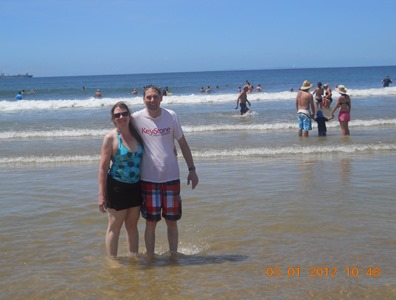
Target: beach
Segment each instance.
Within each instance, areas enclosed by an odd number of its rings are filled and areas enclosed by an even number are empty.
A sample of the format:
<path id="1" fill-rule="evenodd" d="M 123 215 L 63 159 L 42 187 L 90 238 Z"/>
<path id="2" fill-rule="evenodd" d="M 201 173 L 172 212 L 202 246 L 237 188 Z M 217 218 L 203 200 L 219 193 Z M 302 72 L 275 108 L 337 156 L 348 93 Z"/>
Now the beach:
<path id="1" fill-rule="evenodd" d="M 0 219 L 3 226 L 1 237 L 1 287 L 3 299 L 98 299 L 121 298 L 150 299 L 206 299 L 214 297 L 221 299 L 393 299 L 396 295 L 395 180 L 396 128 L 395 87 L 383 88 L 372 78 L 394 73 L 395 67 L 374 68 L 316 69 L 211 73 L 107 76 L 17 79 L 0 83 L 0 173 L 2 194 Z M 164 98 L 162 105 L 177 112 L 194 157 L 200 182 L 194 191 L 186 184 L 187 168 L 183 159 L 179 160 L 182 188 L 183 216 L 179 223 L 179 257 L 173 258 L 167 254 L 166 226 L 163 220 L 157 227 L 156 258 L 146 258 L 143 236 L 145 224 L 143 218 L 139 220 L 140 243 L 138 257 L 128 257 L 124 229 L 121 235 L 118 259 L 106 259 L 104 241 L 107 224 L 106 214 L 99 213 L 97 205 L 97 179 L 101 145 L 104 134 L 111 129 L 110 108 L 116 101 L 123 100 L 135 111 L 143 108 L 142 95 L 131 96 L 132 88 L 158 82 L 162 86 L 169 86 L 173 94 Z M 330 85 L 343 84 L 349 88 L 352 101 L 351 137 L 342 137 L 337 119 L 327 122 L 328 136 L 318 138 L 316 125 L 307 139 L 298 137 L 294 93 L 290 92 L 290 87 L 298 88 L 306 78 L 314 83 L 320 80 Z M 252 112 L 242 117 L 235 108 L 238 82 L 242 85 L 245 79 L 264 85 L 264 92 L 248 95 Z M 36 90 L 36 95 L 26 95 L 21 102 L 9 99 L 17 89 Z M 83 85 L 93 90 L 100 88 L 104 96 L 100 101 L 80 90 Z M 220 89 L 211 94 L 199 94 L 200 86 L 217 83 Z M 333 99 L 339 95 L 333 90 Z"/>

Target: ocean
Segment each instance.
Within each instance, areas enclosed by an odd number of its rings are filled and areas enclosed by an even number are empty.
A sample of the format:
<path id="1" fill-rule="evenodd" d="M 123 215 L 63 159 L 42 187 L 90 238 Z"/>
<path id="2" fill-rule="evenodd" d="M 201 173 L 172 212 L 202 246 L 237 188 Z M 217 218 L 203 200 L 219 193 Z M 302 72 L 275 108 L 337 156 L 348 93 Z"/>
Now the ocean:
<path id="1" fill-rule="evenodd" d="M 382 88 L 381 81 L 386 75 L 396 78 L 396 66 L 372 67 L 232 71 L 62 77 L 0 78 L 0 125 L 1 239 L 0 286 L 3 299 L 111 299 L 115 298 L 154 299 L 396 299 L 396 186 L 396 85 Z M 157 227 L 156 257 L 152 260 L 146 259 L 143 236 L 145 224 L 142 218 L 139 223 L 141 255 L 135 258 L 128 257 L 124 228 L 120 237 L 119 258 L 113 261 L 106 258 L 104 245 L 107 217 L 97 210 L 97 180 L 101 146 L 104 135 L 113 128 L 109 109 L 118 101 L 125 101 L 133 111 L 143 109 L 142 88 L 150 84 L 169 88 L 172 95 L 163 97 L 162 107 L 174 110 L 178 115 L 194 157 L 200 182 L 194 191 L 186 183 L 187 167 L 180 154 L 183 207 L 183 216 L 179 223 L 179 259 L 169 258 L 164 220 Z M 350 137 L 342 137 L 337 119 L 327 122 L 327 137 L 318 137 L 316 123 L 308 138 L 297 137 L 296 92 L 304 80 L 329 84 L 333 91 L 333 106 L 339 94 L 333 88 L 340 83 L 349 89 L 352 105 Z M 250 112 L 242 117 L 235 108 L 239 87 L 243 87 L 245 80 L 263 86 L 263 91 L 249 94 Z M 14 100 L 18 90 L 26 90 L 22 100 Z M 199 88 L 213 88 L 213 93 L 200 93 Z M 101 90 L 103 99 L 93 98 L 97 89 Z M 130 94 L 135 87 L 139 95 Z"/>

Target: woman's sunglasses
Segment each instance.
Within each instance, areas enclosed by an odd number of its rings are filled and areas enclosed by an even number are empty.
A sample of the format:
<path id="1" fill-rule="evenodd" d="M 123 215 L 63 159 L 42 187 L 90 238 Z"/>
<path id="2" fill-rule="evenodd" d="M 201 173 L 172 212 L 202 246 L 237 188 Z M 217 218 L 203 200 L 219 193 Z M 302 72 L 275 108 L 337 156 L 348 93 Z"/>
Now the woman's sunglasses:
<path id="1" fill-rule="evenodd" d="M 126 117 L 130 115 L 128 111 L 124 111 L 126 112 L 118 113 L 114 113 L 113 116 L 115 118 L 120 118 L 122 114 L 123 117 Z"/>

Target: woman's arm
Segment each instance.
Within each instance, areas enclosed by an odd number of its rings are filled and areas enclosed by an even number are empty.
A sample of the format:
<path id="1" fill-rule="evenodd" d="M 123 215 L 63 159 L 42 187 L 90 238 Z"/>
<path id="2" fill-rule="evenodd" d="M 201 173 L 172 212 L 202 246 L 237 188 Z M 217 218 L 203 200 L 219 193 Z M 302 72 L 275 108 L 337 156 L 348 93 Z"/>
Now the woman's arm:
<path id="1" fill-rule="evenodd" d="M 99 191 L 98 192 L 98 200 L 99 210 L 104 213 L 106 208 L 105 206 L 107 194 L 107 177 L 113 150 L 113 131 L 105 136 L 103 142 L 101 150 L 101 157 L 99 169 L 98 180 Z"/>

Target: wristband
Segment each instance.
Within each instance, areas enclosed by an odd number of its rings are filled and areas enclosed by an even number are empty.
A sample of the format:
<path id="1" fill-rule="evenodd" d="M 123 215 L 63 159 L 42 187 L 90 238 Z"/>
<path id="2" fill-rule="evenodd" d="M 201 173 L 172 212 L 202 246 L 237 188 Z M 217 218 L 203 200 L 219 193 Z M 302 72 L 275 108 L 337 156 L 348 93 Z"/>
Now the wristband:
<path id="1" fill-rule="evenodd" d="M 188 171 L 195 171 L 196 170 L 195 166 L 193 166 L 189 168 Z"/>

